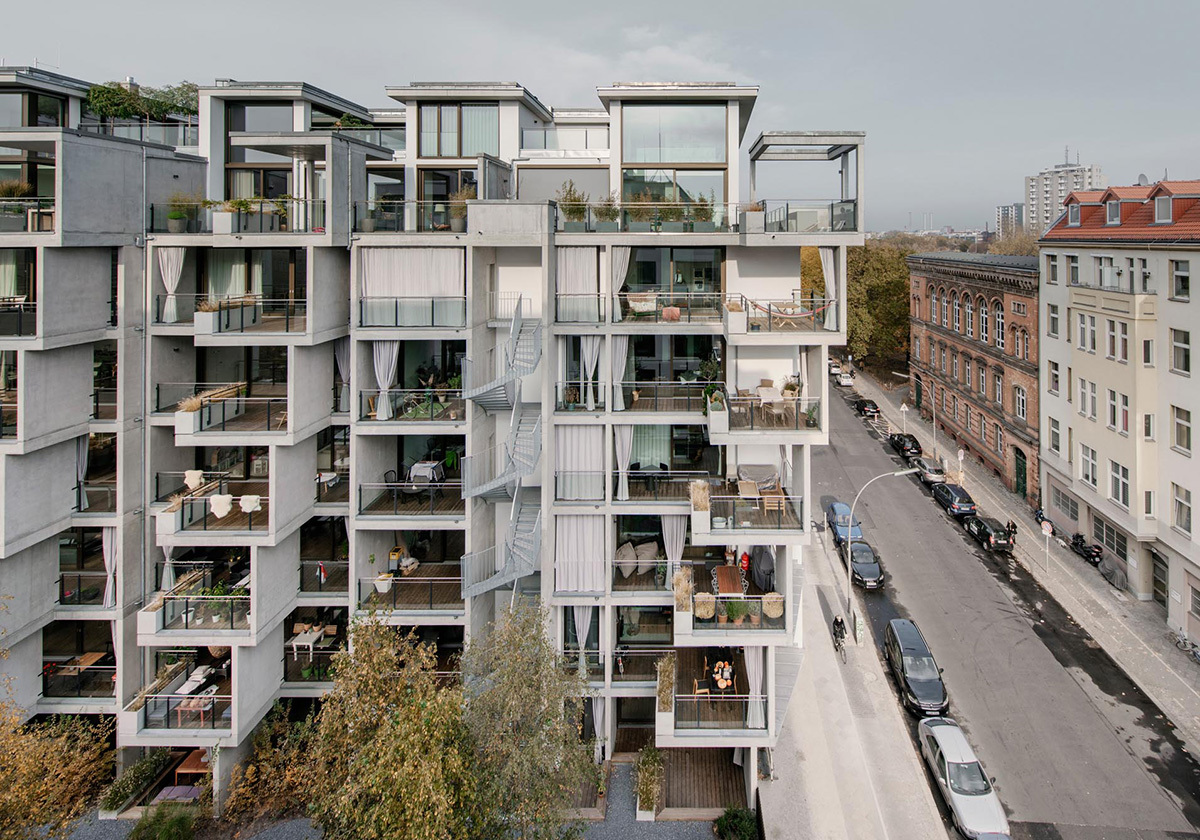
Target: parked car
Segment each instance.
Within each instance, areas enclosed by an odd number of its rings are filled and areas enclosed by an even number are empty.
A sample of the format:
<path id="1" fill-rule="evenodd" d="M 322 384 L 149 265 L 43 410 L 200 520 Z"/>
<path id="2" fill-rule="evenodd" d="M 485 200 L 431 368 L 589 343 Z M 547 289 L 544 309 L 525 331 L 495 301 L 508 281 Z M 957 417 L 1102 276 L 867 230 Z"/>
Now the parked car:
<path id="1" fill-rule="evenodd" d="M 906 459 L 920 456 L 924 453 L 920 444 L 912 434 L 902 433 L 894 433 L 889 436 L 889 441 L 893 449 L 899 454 Z"/>
<path id="2" fill-rule="evenodd" d="M 920 716 L 942 716 L 948 709 L 948 698 L 941 677 L 941 672 L 916 624 L 909 619 L 894 619 L 889 622 L 885 631 L 884 648 L 885 659 L 898 687 L 905 707 Z"/>
<path id="3" fill-rule="evenodd" d="M 976 515 L 963 519 L 963 525 L 967 532 L 986 550 L 1011 553 L 1013 549 L 1013 541 L 1007 527 L 995 519 L 988 517 L 981 517 Z"/>
<path id="4" fill-rule="evenodd" d="M 876 552 L 867 542 L 859 541 L 856 537 L 851 544 L 851 578 L 854 583 L 868 590 L 881 589 L 884 583 L 884 574 Z M 841 543 L 838 549 L 844 565 L 847 561 L 847 543 Z"/>
<path id="5" fill-rule="evenodd" d="M 866 417 L 878 417 L 880 413 L 878 405 L 874 400 L 868 399 L 860 399 L 855 401 L 854 406 L 855 411 L 861 416 Z"/>
<path id="6" fill-rule="evenodd" d="M 838 386 L 845 387 L 853 387 L 854 382 L 853 378 L 849 373 L 841 372 L 835 376 L 835 382 Z"/>
<path id="7" fill-rule="evenodd" d="M 932 486 L 932 495 L 935 501 L 954 517 L 960 517 L 975 516 L 977 509 L 973 499 L 959 484 L 942 483 Z"/>
<path id="8" fill-rule="evenodd" d="M 910 466 L 919 470 L 918 475 L 921 481 L 930 485 L 945 483 L 946 480 L 945 473 L 941 466 L 931 458 L 919 457 L 911 458 Z"/>
<path id="9" fill-rule="evenodd" d="M 835 545 L 839 546 L 847 540 L 851 534 L 856 541 L 862 539 L 863 535 L 860 524 L 856 518 L 852 518 L 849 506 L 841 502 L 833 502 L 827 507 L 826 521 L 828 527 L 832 534 Z"/>
<path id="10" fill-rule="evenodd" d="M 951 813 L 955 826 L 962 835 L 968 838 L 1008 838 L 1010 830 L 1004 810 L 993 788 L 994 779 L 988 777 L 961 729 L 954 720 L 942 717 L 923 719 L 918 726 L 918 738 L 920 750 L 935 779 L 938 788 Z"/>
<path id="11" fill-rule="evenodd" d="M 841 374 L 842 370 L 840 363 L 837 359 L 830 358 L 828 361 L 828 373 L 833 376 Z"/>

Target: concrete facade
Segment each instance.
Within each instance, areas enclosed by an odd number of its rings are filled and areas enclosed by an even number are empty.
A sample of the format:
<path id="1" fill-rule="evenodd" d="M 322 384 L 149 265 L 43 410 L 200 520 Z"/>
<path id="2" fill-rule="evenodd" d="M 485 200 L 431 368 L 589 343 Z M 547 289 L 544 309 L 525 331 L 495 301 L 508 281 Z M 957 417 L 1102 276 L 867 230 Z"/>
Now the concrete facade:
<path id="1" fill-rule="evenodd" d="M 948 253 L 910 255 L 910 366 L 913 372 L 916 407 L 927 418 L 936 412 L 938 430 L 948 432 L 952 441 L 945 454 L 949 466 L 954 467 L 954 449 L 961 448 L 967 457 L 989 467 L 1012 490 L 1036 508 L 1040 499 L 1038 425 L 1039 416 L 1037 258 Z"/>
<path id="2" fill-rule="evenodd" d="M 1025 177 L 1024 201 L 1026 226 L 1030 232 L 1039 235 L 1049 228 L 1062 211 L 1063 203 L 1071 192 L 1079 190 L 1101 189 L 1107 186 L 1107 180 L 1099 166 L 1062 163 L 1047 168 L 1034 175 Z"/>
<path id="3" fill-rule="evenodd" d="M 997 237 L 1004 237 L 1025 228 L 1025 205 L 1022 201 L 1010 204 L 997 206 L 995 218 L 995 229 Z"/>

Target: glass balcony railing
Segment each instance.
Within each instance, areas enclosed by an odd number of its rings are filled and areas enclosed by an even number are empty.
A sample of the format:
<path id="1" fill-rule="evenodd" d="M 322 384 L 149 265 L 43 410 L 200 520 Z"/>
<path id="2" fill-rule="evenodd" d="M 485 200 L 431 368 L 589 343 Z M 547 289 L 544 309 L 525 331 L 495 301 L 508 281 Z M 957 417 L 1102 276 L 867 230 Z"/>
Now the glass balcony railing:
<path id="1" fill-rule="evenodd" d="M 65 606 L 103 606 L 104 593 L 109 577 L 104 571 L 69 571 L 60 573 L 58 581 L 58 604 Z"/>
<path id="2" fill-rule="evenodd" d="M 177 204 L 150 204 L 149 225 L 151 233 L 203 234 L 212 233 L 212 207 L 197 203 Z"/>
<path id="3" fill-rule="evenodd" d="M 179 122 L 107 121 L 103 122 L 81 122 L 79 127 L 81 131 L 177 147 L 199 147 L 199 125 Z"/>
<path id="4" fill-rule="evenodd" d="M 597 382 L 581 385 L 580 381 L 576 380 L 571 382 L 556 382 L 556 411 L 603 411 L 606 403 L 607 388 L 601 383 Z"/>
<path id="5" fill-rule="evenodd" d="M 780 631 L 785 629 L 785 598 L 781 593 L 732 595 L 698 592 L 693 595 L 693 632 L 768 631 Z"/>
<path id="6" fill-rule="evenodd" d="M 466 421 L 466 406 L 461 389 L 434 389 L 411 389 L 380 391 L 376 389 L 359 391 L 359 420 L 367 422 L 445 422 L 449 423 Z M 382 411 L 383 404 L 380 400 L 386 400 L 388 411 Z"/>
<path id="7" fill-rule="evenodd" d="M 840 325 L 838 300 L 804 296 L 797 291 L 792 299 L 757 299 L 734 293 L 726 294 L 724 304 L 724 318 L 727 332 L 731 334 L 760 333 L 788 333 L 825 331 L 836 331 Z"/>
<path id="8" fill-rule="evenodd" d="M 432 297 L 414 297 L 362 297 L 359 302 L 359 326 L 366 328 L 462 328 L 466 326 L 466 296 Z"/>
<path id="9" fill-rule="evenodd" d="M 582 664 L 583 669 L 586 673 L 589 682 L 604 682 L 605 658 L 601 651 L 589 649 L 581 653 L 576 646 L 569 646 L 563 651 L 563 656 L 569 666 L 578 667 Z"/>
<path id="10" fill-rule="evenodd" d="M 767 695 L 705 693 L 701 694 L 676 694 L 674 700 L 674 725 L 676 729 L 699 730 L 766 730 Z"/>
<path id="11" fill-rule="evenodd" d="M 332 681 L 331 666 L 333 658 L 338 651 L 322 650 L 312 651 L 311 655 L 305 651 L 297 655 L 285 648 L 283 682 L 288 683 L 312 683 Z"/>
<path id="12" fill-rule="evenodd" d="M 603 323 L 607 321 L 607 308 L 608 296 L 599 294 L 579 294 L 557 293 L 556 298 L 555 320 L 559 323 Z"/>
<path id="13" fill-rule="evenodd" d="M 384 516 L 460 516 L 465 513 L 465 502 L 462 496 L 462 481 L 439 482 L 365 483 L 358 486 L 358 515 L 363 517 Z"/>
<path id="14" fill-rule="evenodd" d="M 521 151 L 607 151 L 609 147 L 609 129 L 605 127 L 560 127 L 551 129 L 523 129 L 521 133 Z"/>
<path id="15" fill-rule="evenodd" d="M 369 233 L 423 232 L 428 233 L 461 233 L 467 230 L 468 204 L 461 201 L 419 201 L 376 199 L 377 200 L 355 202 L 353 208 L 352 228 L 354 232 Z"/>
<path id="16" fill-rule="evenodd" d="M 739 531 L 789 531 L 800 532 L 805 531 L 802 498 L 769 492 L 754 496 L 715 496 L 710 499 L 711 527 L 713 533 L 729 532 L 735 534 Z M 746 485 L 754 482 L 741 482 Z"/>
<path id="17" fill-rule="evenodd" d="M 54 198 L 0 198 L 0 234 L 15 232 L 21 233 L 30 232 L 54 232 L 56 223 L 56 202 Z"/>
<path id="18" fill-rule="evenodd" d="M 707 403 L 706 391 L 710 385 L 724 387 L 722 382 L 694 381 L 656 381 L 624 382 L 613 383 L 613 387 L 621 389 L 625 411 L 667 412 L 703 412 Z"/>
<path id="19" fill-rule="evenodd" d="M 117 482 L 115 477 L 108 479 L 91 479 L 76 484 L 76 491 L 75 512 L 82 514 L 102 514 L 115 512 L 117 504 Z"/>
<path id="20" fill-rule="evenodd" d="M 626 501 L 643 502 L 688 502 L 690 497 L 689 492 L 689 484 L 695 480 L 711 481 L 718 478 L 702 471 L 694 471 L 630 470 L 625 473 L 625 481 L 623 486 L 621 472 L 615 470 L 612 474 L 614 500 L 620 502 Z"/>
<path id="21" fill-rule="evenodd" d="M 42 675 L 42 696 L 49 698 L 110 698 L 115 696 L 116 665 L 87 664 L 92 658 L 103 655 L 86 653 L 72 659 L 64 660 L 43 660 Z"/>
<path id="22" fill-rule="evenodd" d="M 646 322 L 660 324 L 689 323 L 705 324 L 722 322 L 722 294 L 718 291 L 675 291 L 669 288 L 624 292 L 614 295 L 612 314 L 614 322 L 633 323 Z"/>
<path id="23" fill-rule="evenodd" d="M 17 437 L 18 425 L 18 404 L 15 398 L 15 392 L 6 392 L 6 397 L 0 400 L 0 439 L 11 439 Z"/>
<path id="24" fill-rule="evenodd" d="M 722 402 L 710 404 L 709 415 L 714 422 L 724 412 L 728 418 L 728 431 L 733 432 L 820 430 L 821 400 L 796 397 L 782 397 L 776 389 L 770 389 L 771 393 L 754 397 L 748 393 L 728 397 Z"/>
<path id="25" fill-rule="evenodd" d="M 648 647 L 640 648 L 618 645 L 612 656 L 613 663 L 612 678 L 613 682 L 655 682 L 657 678 L 657 664 L 660 659 L 669 653 L 671 649 L 667 647 L 660 648 Z"/>
<path id="26" fill-rule="evenodd" d="M 563 470 L 555 472 L 555 500 L 561 502 L 585 502 L 589 503 L 602 502 L 605 497 L 605 489 L 606 473 L 602 471 L 569 471 Z"/>
<path id="27" fill-rule="evenodd" d="M 766 233 L 806 233 L 853 232 L 857 230 L 857 200 L 766 200 L 765 205 L 764 227 Z"/>
<path id="28" fill-rule="evenodd" d="M 358 602 L 362 610 L 399 611 L 462 611 L 465 605 L 461 594 L 462 576 L 447 576 L 427 577 L 414 575 L 407 577 L 386 573 L 376 577 L 359 579 L 358 584 Z"/>
<path id="29" fill-rule="evenodd" d="M 226 730 L 231 728 L 232 694 L 212 693 L 207 689 L 197 694 L 154 694 L 143 697 L 144 729 Z"/>
<path id="30" fill-rule="evenodd" d="M 250 623 L 251 595 L 241 587 L 233 587 L 229 595 L 167 594 L 163 596 L 162 619 L 162 630 L 171 631 L 249 630 Z"/>
<path id="31" fill-rule="evenodd" d="M 404 126 L 385 127 L 342 128 L 336 129 L 337 135 L 353 137 L 368 143 L 395 151 L 404 151 L 406 147 L 406 135 Z"/>

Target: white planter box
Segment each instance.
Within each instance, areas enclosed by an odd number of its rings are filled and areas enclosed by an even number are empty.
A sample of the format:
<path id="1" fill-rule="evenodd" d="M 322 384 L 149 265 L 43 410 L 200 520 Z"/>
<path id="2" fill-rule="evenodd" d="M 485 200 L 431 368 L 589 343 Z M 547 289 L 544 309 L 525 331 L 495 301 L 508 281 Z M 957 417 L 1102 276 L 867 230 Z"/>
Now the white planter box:
<path id="1" fill-rule="evenodd" d="M 674 735 L 674 711 L 658 711 L 656 704 L 655 723 L 656 736 L 670 737 Z M 657 705 L 657 698 L 655 702 Z"/>
<path id="2" fill-rule="evenodd" d="M 741 213 L 740 220 L 740 231 L 743 233 L 765 233 L 765 211 L 747 211 Z"/>
<path id="3" fill-rule="evenodd" d="M 655 812 L 653 809 L 649 810 L 644 810 L 641 808 L 639 803 L 636 809 L 636 821 L 655 821 Z"/>
<path id="4" fill-rule="evenodd" d="M 729 431 L 729 414 L 723 403 L 720 409 L 714 409 L 714 405 L 710 402 L 709 406 L 708 419 L 710 434 L 727 434 Z"/>
<path id="5" fill-rule="evenodd" d="M 194 330 L 197 334 L 214 335 L 221 333 L 221 323 L 229 323 L 229 332 L 238 332 L 244 327 L 258 324 L 261 316 L 261 307 L 258 303 L 249 302 L 239 305 L 227 306 L 218 312 L 208 312 L 197 310 L 193 315 Z"/>
<path id="6" fill-rule="evenodd" d="M 232 235 L 233 231 L 235 214 L 233 212 L 220 210 L 214 210 L 212 213 L 212 229 L 214 235 Z"/>
<path id="7" fill-rule="evenodd" d="M 691 512 L 691 526 L 693 534 L 708 534 L 711 530 L 711 511 L 702 511 L 693 509 Z"/>
<path id="8" fill-rule="evenodd" d="M 673 621 L 674 632 L 678 636 L 680 635 L 691 636 L 693 627 L 693 611 L 683 612 L 675 609 Z"/>
<path id="9" fill-rule="evenodd" d="M 743 334 L 747 332 L 747 324 L 748 314 L 745 310 L 739 311 L 731 311 L 726 308 L 725 315 L 725 322 L 726 332 L 732 334 Z"/>
<path id="10" fill-rule="evenodd" d="M 175 418 L 175 433 L 178 435 L 192 435 L 198 433 L 200 429 L 200 425 L 201 411 L 190 412 L 182 411 L 176 411 L 174 416 Z"/>
<path id="11" fill-rule="evenodd" d="M 160 629 L 160 619 L 163 613 L 162 607 L 160 609 L 152 611 L 145 609 L 139 610 L 137 614 L 137 633 L 140 635 L 152 635 Z"/>

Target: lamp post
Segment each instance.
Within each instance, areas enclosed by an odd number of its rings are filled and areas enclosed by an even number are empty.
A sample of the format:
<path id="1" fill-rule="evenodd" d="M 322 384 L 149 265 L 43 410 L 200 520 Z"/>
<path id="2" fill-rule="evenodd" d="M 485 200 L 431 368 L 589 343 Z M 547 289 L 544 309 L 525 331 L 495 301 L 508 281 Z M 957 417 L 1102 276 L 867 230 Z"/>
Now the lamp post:
<path id="1" fill-rule="evenodd" d="M 858 501 L 865 489 L 876 481 L 888 477 L 898 477 L 918 473 L 918 468 L 910 468 L 901 470 L 884 473 L 876 476 L 867 481 L 857 493 L 850 508 L 850 517 L 847 529 L 846 556 L 847 575 L 846 608 L 847 616 L 853 619 L 852 596 L 852 549 L 854 518 L 854 511 Z"/>

